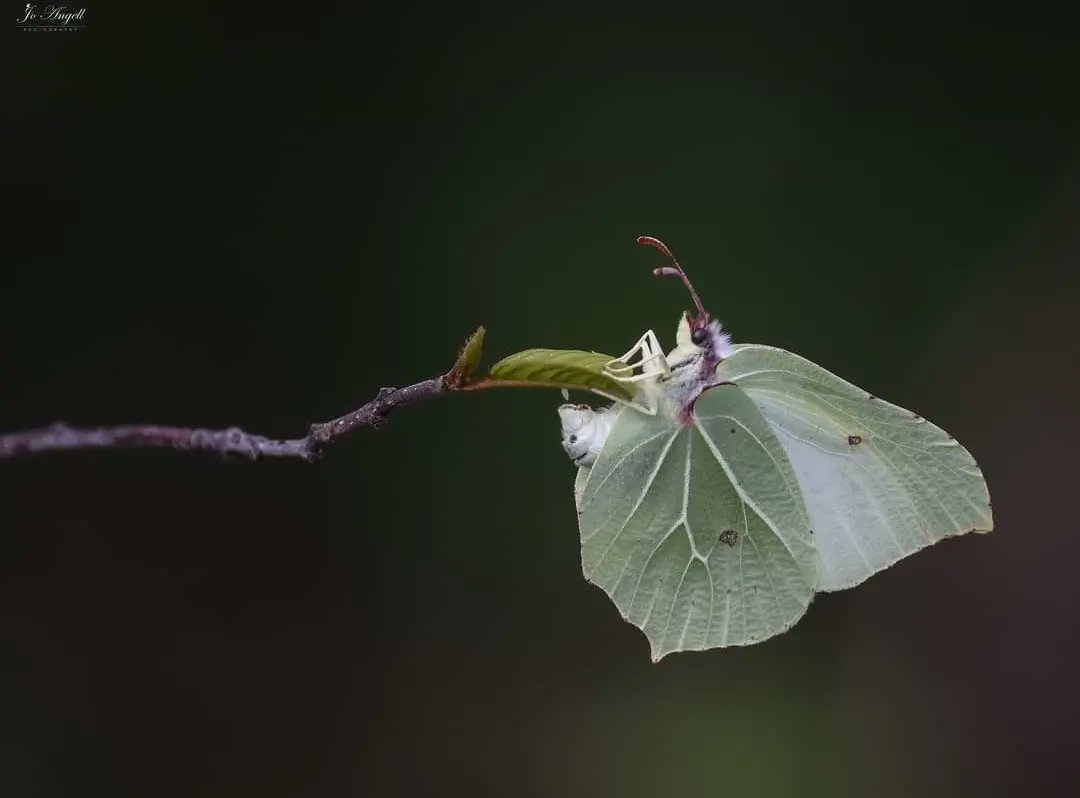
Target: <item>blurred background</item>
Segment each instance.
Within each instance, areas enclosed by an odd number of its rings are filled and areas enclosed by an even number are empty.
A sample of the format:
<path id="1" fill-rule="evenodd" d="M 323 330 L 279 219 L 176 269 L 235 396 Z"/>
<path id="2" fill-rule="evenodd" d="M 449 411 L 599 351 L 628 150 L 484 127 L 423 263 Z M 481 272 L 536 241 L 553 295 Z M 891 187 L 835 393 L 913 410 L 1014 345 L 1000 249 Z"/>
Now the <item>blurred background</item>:
<path id="1" fill-rule="evenodd" d="M 1076 514 L 1080 220 L 1080 55 L 1074 27 L 1025 5 L 1000 18 L 814 5 L 717 6 L 709 13 L 396 7 L 88 7 L 79 32 L 18 31 L 22 2 L 8 4 L 8 69 L 2 97 L 5 207 L 0 294 L 0 430 L 64 420 L 82 425 L 153 421 L 292 436 L 363 403 L 379 388 L 439 374 L 478 323 L 488 327 L 487 362 L 532 345 L 621 353 L 649 326 L 669 345 L 688 298 L 677 283 L 651 278 L 658 254 L 633 243 L 644 232 L 666 240 L 736 340 L 781 345 L 945 427 L 975 454 L 990 481 L 996 531 L 942 542 L 845 593 L 821 596 L 791 632 L 751 648 L 674 655 L 652 665 L 646 640 L 581 573 L 569 464 L 559 446 L 555 391 L 509 391 L 450 397 L 411 407 L 331 450 L 321 463 L 236 461 L 159 451 L 63 454 L 0 463 L 0 792 L 6 796 L 684 795 L 847 796 L 1077 794 L 1080 533 Z"/>

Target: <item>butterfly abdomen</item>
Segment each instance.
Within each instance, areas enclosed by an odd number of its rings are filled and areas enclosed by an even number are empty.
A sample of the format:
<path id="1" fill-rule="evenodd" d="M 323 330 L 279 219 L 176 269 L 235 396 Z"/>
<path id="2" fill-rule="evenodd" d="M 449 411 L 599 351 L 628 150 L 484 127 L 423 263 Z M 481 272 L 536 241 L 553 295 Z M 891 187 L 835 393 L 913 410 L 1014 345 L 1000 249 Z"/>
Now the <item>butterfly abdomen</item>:
<path id="1" fill-rule="evenodd" d="M 562 445 L 569 458 L 577 465 L 583 467 L 591 467 L 602 449 L 615 421 L 617 405 L 613 405 L 596 410 L 586 404 L 562 404 L 558 409 L 561 425 Z"/>

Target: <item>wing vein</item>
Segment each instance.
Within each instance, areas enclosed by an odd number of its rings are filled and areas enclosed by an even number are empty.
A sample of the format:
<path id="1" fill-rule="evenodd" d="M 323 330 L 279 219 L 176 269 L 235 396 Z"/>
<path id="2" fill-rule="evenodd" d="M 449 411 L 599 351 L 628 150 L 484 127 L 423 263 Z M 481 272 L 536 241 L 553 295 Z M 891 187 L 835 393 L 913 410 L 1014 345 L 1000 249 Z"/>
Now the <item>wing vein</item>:
<path id="1" fill-rule="evenodd" d="M 651 487 L 671 445 L 680 431 L 676 430 L 671 440 L 666 443 L 664 448 L 659 455 L 655 465 L 646 482 L 645 488 L 633 507 L 616 536 L 624 529 L 626 525 L 636 512 Z M 586 542 L 606 526 L 611 517 L 609 517 L 604 523 L 597 526 L 595 530 L 588 535 L 581 538 L 582 545 Z"/>
<path id="2" fill-rule="evenodd" d="M 610 477 L 627 458 L 644 446 L 661 436 L 671 431 L 669 430 L 663 430 L 646 438 L 631 448 L 611 466 L 588 500 L 582 504 L 581 510 L 583 511 L 594 498 Z"/>
<path id="3" fill-rule="evenodd" d="M 779 528 L 775 522 L 760 510 L 746 492 L 742 485 L 735 478 L 728 464 L 705 429 L 695 419 L 695 426 L 702 435 L 707 445 L 720 464 L 730 482 L 741 500 L 768 526 L 772 529 L 794 560 L 798 562 L 798 558 L 788 542 L 779 533 Z M 757 444 L 764 449 L 763 443 L 751 432 L 752 436 Z"/>

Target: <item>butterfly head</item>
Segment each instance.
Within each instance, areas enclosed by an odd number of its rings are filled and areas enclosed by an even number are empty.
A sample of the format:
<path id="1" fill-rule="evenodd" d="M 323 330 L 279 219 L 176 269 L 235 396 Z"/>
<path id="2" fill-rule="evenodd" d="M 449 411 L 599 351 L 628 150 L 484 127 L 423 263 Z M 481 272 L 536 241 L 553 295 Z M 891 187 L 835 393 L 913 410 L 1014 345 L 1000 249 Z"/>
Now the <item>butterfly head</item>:
<path id="1" fill-rule="evenodd" d="M 680 319 L 676 333 L 676 347 L 669 358 L 672 362 L 691 356 L 699 356 L 717 363 L 733 354 L 733 343 L 730 335 L 724 331 L 721 322 L 716 319 L 707 319 L 703 326 L 694 326 L 689 314 L 685 312 Z"/>
<path id="2" fill-rule="evenodd" d="M 684 271 L 665 244 L 658 239 L 648 236 L 640 236 L 637 242 L 657 248 L 668 259 L 668 265 L 656 268 L 653 273 L 659 276 L 675 276 L 681 280 L 690 293 L 695 305 L 695 311 L 682 313 L 676 333 L 676 346 L 668 357 L 673 374 L 681 368 L 692 367 L 701 380 L 709 380 L 719 362 L 731 355 L 733 351 L 731 336 L 723 330 L 720 320 L 713 319 L 705 309 L 698 294 Z"/>

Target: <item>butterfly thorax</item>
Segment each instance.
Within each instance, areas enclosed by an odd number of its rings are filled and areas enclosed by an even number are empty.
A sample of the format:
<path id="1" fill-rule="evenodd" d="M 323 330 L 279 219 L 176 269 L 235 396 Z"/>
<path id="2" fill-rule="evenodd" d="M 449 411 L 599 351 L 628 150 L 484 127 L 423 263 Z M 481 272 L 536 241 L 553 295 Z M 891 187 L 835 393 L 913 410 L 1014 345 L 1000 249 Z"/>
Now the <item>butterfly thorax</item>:
<path id="1" fill-rule="evenodd" d="M 692 328 L 690 319 L 685 313 L 679 323 L 676 336 L 677 345 L 668 355 L 668 375 L 657 380 L 657 388 L 663 393 L 663 403 L 670 414 L 682 424 L 691 424 L 693 404 L 703 391 L 717 382 L 716 369 L 720 362 L 733 353 L 732 341 L 718 320 L 713 319 Z"/>

